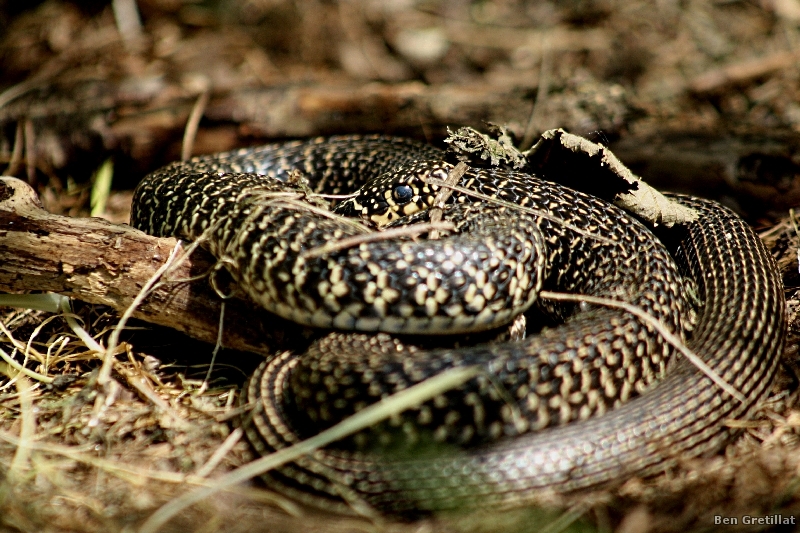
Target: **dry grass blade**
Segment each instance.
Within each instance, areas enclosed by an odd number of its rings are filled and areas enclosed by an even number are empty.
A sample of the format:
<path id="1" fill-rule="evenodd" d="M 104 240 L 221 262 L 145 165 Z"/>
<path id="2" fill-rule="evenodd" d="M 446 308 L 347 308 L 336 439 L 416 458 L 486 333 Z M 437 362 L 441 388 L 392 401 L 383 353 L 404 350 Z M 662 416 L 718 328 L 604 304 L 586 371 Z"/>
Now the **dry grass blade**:
<path id="1" fill-rule="evenodd" d="M 117 326 L 112 332 L 109 338 L 109 343 L 104 356 L 104 360 L 98 378 L 98 384 L 103 385 L 109 381 L 114 352 L 119 342 L 119 338 L 122 331 L 135 310 L 150 293 L 153 288 L 165 273 L 170 269 L 182 247 L 179 240 L 165 262 L 142 288 L 126 311 L 123 314 Z"/>
<path id="2" fill-rule="evenodd" d="M 33 406 L 32 391 L 32 387 L 26 378 L 20 378 L 17 382 L 17 386 L 20 396 L 20 413 L 21 425 L 19 439 L 14 457 L 8 472 L 8 476 L 12 479 L 19 478 L 28 465 L 33 442 L 36 431 L 36 421 Z"/>
<path id="3" fill-rule="evenodd" d="M 110 195 L 114 172 L 113 159 L 108 157 L 95 172 L 92 178 L 92 186 L 90 196 L 90 205 L 91 209 L 90 214 L 93 217 L 100 217 L 105 213 L 108 200 Z"/>
<path id="4" fill-rule="evenodd" d="M 214 494 L 259 475 L 377 423 L 435 396 L 460 385 L 479 375 L 480 371 L 475 366 L 451 369 L 371 405 L 315 436 L 256 460 L 214 481 L 212 487 L 202 488 L 179 497 L 162 507 L 147 519 L 137 533 L 155 533 L 175 515 L 190 506 Z"/>
<path id="5" fill-rule="evenodd" d="M 44 375 L 38 373 L 29 369 L 16 361 L 11 355 L 7 354 L 4 350 L 0 349 L 0 359 L 2 359 L 10 366 L 16 370 L 21 374 L 23 374 L 31 378 L 44 383 L 53 383 L 54 378 Z"/>
<path id="6" fill-rule="evenodd" d="M 92 456 L 88 450 L 82 451 L 73 446 L 67 446 L 51 443 L 30 442 L 28 446 L 33 450 L 60 455 L 94 467 L 117 476 L 123 477 L 135 484 L 142 485 L 149 479 L 175 483 L 194 483 L 192 479 L 181 473 L 155 470 L 137 467 L 120 461 L 99 458 Z M 20 438 L 0 431 L 0 440 L 19 447 L 23 444 Z"/>
<path id="7" fill-rule="evenodd" d="M 253 200 L 255 204 L 267 207 L 277 207 L 307 212 L 341 222 L 359 231 L 361 235 L 347 237 L 327 243 L 323 246 L 315 248 L 302 252 L 301 256 L 306 259 L 321 257 L 334 252 L 360 245 L 360 244 L 407 236 L 414 236 L 422 233 L 439 230 L 453 230 L 453 225 L 448 223 L 428 224 L 420 224 L 378 232 L 374 232 L 356 220 L 338 215 L 326 209 L 301 201 L 303 194 L 295 193 L 254 191 L 245 196 L 247 198 Z M 242 223 L 243 228 L 249 221 L 261 215 L 256 210 Z"/>
<path id="8" fill-rule="evenodd" d="M 46 383 L 52 383 L 54 378 L 41 374 L 27 368 L 24 363 L 21 364 L 15 360 L 13 356 L 0 349 L 0 359 L 4 360 L 8 365 L 16 370 L 19 373 L 11 379 L 16 379 L 19 375 L 24 375 L 41 382 Z M 19 351 L 27 354 L 27 350 L 26 346 L 15 339 L 2 320 L 0 320 L 0 330 L 15 347 L 14 352 Z M 43 362 L 46 357 L 34 351 Z M 27 363 L 27 355 L 26 356 Z"/>
<path id="9" fill-rule="evenodd" d="M 204 465 L 195 472 L 195 476 L 202 478 L 207 477 L 222 460 L 225 456 L 239 441 L 243 435 L 243 431 L 242 428 L 235 428 L 225 440 L 221 446 L 216 450 Z"/>
<path id="10" fill-rule="evenodd" d="M 541 35 L 541 60 L 539 74 L 539 81 L 533 106 L 522 140 L 520 143 L 520 149 L 525 150 L 532 146 L 541 129 L 540 126 L 541 120 L 550 90 L 552 74 L 553 52 L 550 41 L 550 37 L 547 33 Z"/>
<path id="11" fill-rule="evenodd" d="M 371 230 L 356 220 L 338 215 L 328 210 L 300 200 L 307 195 L 295 192 L 275 192 L 253 191 L 243 196 L 242 200 L 250 200 L 256 205 L 275 207 L 280 207 L 299 211 L 303 211 L 341 222 L 350 226 L 357 231 L 370 234 Z"/>
<path id="12" fill-rule="evenodd" d="M 108 345 L 104 352 L 102 365 L 98 374 L 97 383 L 102 390 L 95 399 L 93 415 L 88 423 L 89 428 L 98 426 L 101 413 L 113 403 L 120 392 L 120 386 L 111 377 L 111 372 L 121 333 L 134 312 L 149 295 L 163 275 L 171 269 L 182 247 L 179 240 L 171 251 L 169 256 L 165 262 L 144 285 L 123 314 L 116 326 L 112 331 L 109 337 Z"/>
<path id="13" fill-rule="evenodd" d="M 31 352 L 39 360 L 44 360 L 45 356 L 36 350 L 29 346 L 15 339 L 11 332 L 7 328 L 3 321 L 0 319 L 0 329 L 6 337 L 11 344 L 18 350 L 25 354 L 26 359 Z"/>
<path id="14" fill-rule="evenodd" d="M 94 350 L 98 353 L 104 353 L 105 349 L 83 328 L 78 323 L 75 317 L 71 312 L 69 299 L 64 298 L 60 304 L 60 309 L 69 326 L 90 350 Z"/>
<path id="15" fill-rule="evenodd" d="M 204 113 L 210 97 L 210 84 L 206 83 L 196 101 L 191 111 L 185 128 L 181 151 L 181 160 L 186 161 L 191 157 L 196 136 L 200 121 Z"/>
<path id="16" fill-rule="evenodd" d="M 568 509 L 558 518 L 543 528 L 539 529 L 539 533 L 560 533 L 567 530 L 573 523 L 579 519 L 589 510 L 590 506 L 587 502 L 581 502 Z"/>
<path id="17" fill-rule="evenodd" d="M 135 0 L 112 0 L 112 7 L 117 27 L 126 45 L 131 45 L 141 38 L 143 34 L 143 27 L 140 14 Z"/>
<path id="18" fill-rule="evenodd" d="M 67 297 L 51 293 L 43 294 L 27 294 L 23 295 L 7 294 L 0 294 L 0 306 L 15 307 L 40 310 L 55 313 L 59 312 L 62 303 L 69 300 Z"/>
<path id="19" fill-rule="evenodd" d="M 568 223 L 560 218 L 546 212 L 531 208 L 526 207 L 494 197 L 489 196 L 457 185 L 451 185 L 444 181 L 437 179 L 427 179 L 428 183 L 439 186 L 446 187 L 470 196 L 483 200 L 487 202 L 534 215 L 557 223 L 585 237 L 600 241 L 606 244 L 615 245 L 617 243 L 611 239 L 587 231 Z"/>
<path id="20" fill-rule="evenodd" d="M 60 456 L 88 466 L 119 479 L 141 491 L 151 480 L 176 485 L 191 485 L 205 487 L 212 487 L 213 483 L 195 474 L 186 474 L 170 471 L 159 470 L 146 466 L 138 466 L 124 461 L 95 457 L 91 449 L 93 446 L 82 449 L 77 446 L 66 446 L 49 442 L 39 442 L 34 439 L 24 443 L 28 451 L 35 451 L 44 454 Z M 290 514 L 300 514 L 293 504 L 274 494 L 263 490 L 244 487 L 233 487 L 226 490 L 232 493 L 240 494 L 256 501 L 264 501 L 278 505 Z M 0 441 L 8 443 L 18 449 L 23 445 L 23 440 L 19 437 L 0 431 Z M 225 444 L 235 439 L 228 438 Z"/>
<path id="21" fill-rule="evenodd" d="M 219 323 L 217 339 L 213 350 L 211 360 L 205 377 L 203 383 L 197 393 L 201 394 L 207 390 L 209 381 L 216 361 L 217 356 L 222 347 L 224 327 L 225 307 L 225 302 L 222 301 L 220 309 Z"/>
<path id="22" fill-rule="evenodd" d="M 329 200 L 341 200 L 348 199 L 356 197 L 361 193 L 357 190 L 353 192 L 346 194 L 335 194 L 317 193 L 313 193 L 308 196 L 312 197 L 316 197 Z"/>
<path id="23" fill-rule="evenodd" d="M 23 157 L 23 153 L 24 133 L 22 121 L 18 121 L 15 131 L 15 135 L 12 152 L 9 159 L 9 163 L 5 171 L 5 175 L 16 175 L 21 165 Z M 5 96 L 16 97 L 12 94 L 14 88 L 27 90 L 27 87 L 21 87 L 26 84 L 24 82 L 9 89 L 0 95 L 0 108 L 1 110 L 4 104 L 3 100 Z"/>
<path id="24" fill-rule="evenodd" d="M 638 307 L 626 302 L 606 298 L 583 295 L 571 294 L 548 291 L 541 291 L 539 296 L 543 298 L 561 301 L 585 302 L 603 306 L 622 309 L 636 316 L 651 326 L 670 344 L 674 347 L 710 379 L 724 391 L 741 402 L 746 402 L 746 397 L 734 387 L 728 383 L 686 346 L 681 339 L 666 329 L 662 323 Z"/>
<path id="25" fill-rule="evenodd" d="M 443 214 L 443 209 L 446 202 L 452 194 L 453 190 L 451 187 L 443 187 L 436 194 L 430 214 L 430 219 L 431 223 L 437 223 L 441 221 Z M 448 174 L 445 183 L 450 186 L 455 186 L 460 180 L 469 168 L 467 164 L 462 161 L 457 164 Z M 430 240 L 435 240 L 439 238 L 439 231 L 435 229 L 430 234 Z"/>
<path id="26" fill-rule="evenodd" d="M 795 213 L 794 209 L 789 209 L 789 219 L 791 222 L 792 227 L 796 239 L 800 241 L 800 229 L 798 226 L 796 213 Z M 796 249 L 796 255 L 798 266 L 798 271 L 800 274 L 800 245 Z"/>
<path id="27" fill-rule="evenodd" d="M 158 395 L 142 372 L 134 372 L 124 369 L 121 372 L 127 382 L 144 396 L 150 402 L 170 417 L 178 428 L 185 430 L 189 428 L 189 423 L 165 401 L 162 397 Z"/>
<path id="28" fill-rule="evenodd" d="M 369 234 L 353 236 L 329 242 L 323 246 L 315 248 L 303 252 L 299 255 L 305 259 L 321 257 L 334 252 L 358 246 L 364 243 L 377 242 L 402 237 L 412 237 L 424 233 L 444 230 L 446 231 L 454 229 L 454 224 L 447 222 L 430 222 L 417 224 L 375 232 Z"/>

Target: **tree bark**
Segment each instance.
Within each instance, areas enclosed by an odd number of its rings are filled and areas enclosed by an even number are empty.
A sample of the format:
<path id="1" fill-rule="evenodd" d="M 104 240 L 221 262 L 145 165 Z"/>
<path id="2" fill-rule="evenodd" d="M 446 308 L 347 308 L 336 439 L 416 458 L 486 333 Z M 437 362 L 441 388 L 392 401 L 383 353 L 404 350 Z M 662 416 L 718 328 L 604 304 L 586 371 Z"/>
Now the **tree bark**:
<path id="1" fill-rule="evenodd" d="M 35 193 L 25 182 L 9 177 L 0 178 L 0 292 L 44 291 L 57 293 L 90 303 L 106 305 L 122 313 L 127 309 L 147 282 L 167 260 L 178 242 L 172 238 L 155 238 L 125 225 L 116 225 L 98 218 L 73 218 L 54 215 L 43 210 Z M 184 281 L 210 271 L 216 260 L 199 248 L 164 279 L 133 313 L 133 317 L 172 328 L 204 341 L 216 343 L 222 301 L 205 278 L 192 281 Z M 300 327 L 271 314 L 249 301 L 233 298 L 226 303 L 222 346 L 268 355 L 302 332 Z"/>

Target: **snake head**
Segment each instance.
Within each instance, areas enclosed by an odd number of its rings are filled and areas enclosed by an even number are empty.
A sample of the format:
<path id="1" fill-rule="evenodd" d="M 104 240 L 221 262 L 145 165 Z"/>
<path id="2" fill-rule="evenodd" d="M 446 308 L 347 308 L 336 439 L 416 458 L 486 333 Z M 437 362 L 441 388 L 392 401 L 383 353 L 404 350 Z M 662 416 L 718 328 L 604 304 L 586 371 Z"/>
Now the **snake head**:
<path id="1" fill-rule="evenodd" d="M 381 227 L 393 221 L 427 209 L 432 206 L 439 186 L 428 183 L 430 178 L 444 180 L 447 176 L 450 167 L 445 163 L 434 161 L 414 163 L 410 166 L 402 166 L 367 181 L 353 196 L 338 204 L 334 210 L 339 215 L 357 217 L 368 220 Z"/>

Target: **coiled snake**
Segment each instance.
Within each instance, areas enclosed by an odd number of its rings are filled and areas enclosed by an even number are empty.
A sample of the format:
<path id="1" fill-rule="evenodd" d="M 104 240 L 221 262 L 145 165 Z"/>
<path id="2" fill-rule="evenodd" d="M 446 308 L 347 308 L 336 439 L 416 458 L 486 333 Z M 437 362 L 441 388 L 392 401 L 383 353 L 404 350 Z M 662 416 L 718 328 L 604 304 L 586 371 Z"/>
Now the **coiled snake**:
<path id="1" fill-rule="evenodd" d="M 360 236 L 364 231 L 299 199 L 308 187 L 284 183 L 299 169 L 313 191 L 340 194 L 362 186 L 360 195 L 340 203 L 337 210 L 381 222 L 404 216 L 423 220 L 419 204 L 430 204 L 437 189 L 430 178 L 444 179 L 451 168 L 437 149 L 406 140 L 379 136 L 342 136 L 239 150 L 172 164 L 146 177 L 135 192 L 131 223 L 146 232 L 195 240 L 205 233 L 206 245 L 250 296 L 271 311 L 304 324 L 331 329 L 435 334 L 480 331 L 500 326 L 527 309 L 549 326 L 527 339 L 459 347 L 418 348 L 413 338 L 335 332 L 313 343 L 305 354 L 282 353 L 263 363 L 252 376 L 242 396 L 256 405 L 246 435 L 263 455 L 297 442 L 371 403 L 448 368 L 473 364 L 482 370 L 476 378 L 343 443 L 302 458 L 268 473 L 272 484 L 301 499 L 345 511 L 348 504 L 364 503 L 387 512 L 423 511 L 479 505 L 523 503 L 546 493 L 595 488 L 665 469 L 679 460 L 717 451 L 733 434 L 724 421 L 747 416 L 769 390 L 785 339 L 783 288 L 773 261 L 751 229 L 733 213 L 713 202 L 679 195 L 673 199 L 698 211 L 698 220 L 668 232 L 677 265 L 665 246 L 631 215 L 592 197 L 521 173 L 494 169 L 469 169 L 461 180 L 462 187 L 508 203 L 497 206 L 455 192 L 444 215 L 455 227 L 441 239 L 356 240 L 351 246 L 325 248 L 329 241 Z M 603 297 L 633 304 L 662 323 L 667 330 L 687 337 L 687 345 L 744 398 L 735 399 L 689 362 L 678 359 L 660 381 L 675 351 L 650 325 L 621 309 L 581 305 L 579 312 L 536 297 L 542 288 Z M 694 280 L 699 306 L 694 326 L 687 319 L 691 306 L 685 276 Z"/>

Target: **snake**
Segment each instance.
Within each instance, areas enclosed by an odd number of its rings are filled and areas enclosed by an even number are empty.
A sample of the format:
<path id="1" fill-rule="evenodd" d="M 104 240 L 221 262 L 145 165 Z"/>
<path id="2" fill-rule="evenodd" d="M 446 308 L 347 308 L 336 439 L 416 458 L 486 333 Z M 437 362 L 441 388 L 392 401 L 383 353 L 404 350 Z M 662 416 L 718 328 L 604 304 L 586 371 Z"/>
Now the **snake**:
<path id="1" fill-rule="evenodd" d="M 713 201 L 671 193 L 668 198 L 696 211 L 697 219 L 656 235 L 640 221 L 613 205 L 526 172 L 470 166 L 442 211 L 451 224 L 438 239 L 422 239 L 412 231 L 374 240 L 365 226 L 342 216 L 349 215 L 381 227 L 427 220 L 436 194 L 454 167 L 440 149 L 408 139 L 379 135 L 345 135 L 272 144 L 203 156 L 171 164 L 146 176 L 134 191 L 131 225 L 151 234 L 198 240 L 225 266 L 241 290 L 268 310 L 323 332 L 303 350 L 287 350 L 263 361 L 242 389 L 242 402 L 253 410 L 243 423 L 252 447 L 263 456 L 297 443 L 371 404 L 453 367 L 479 368 L 478 376 L 348 439 L 299 458 L 263 475 L 270 486 L 311 505 L 349 514 L 367 508 L 394 515 L 526 504 L 553 495 L 613 487 L 632 477 L 654 475 L 691 458 L 716 453 L 737 434 L 728 421 L 748 417 L 770 390 L 786 337 L 784 289 L 774 261 L 752 229 L 735 213 Z M 538 296 L 542 290 L 597 296 L 635 306 L 686 342 L 686 346 L 738 394 L 721 389 L 706 372 L 682 357 L 654 326 L 620 307 L 562 304 Z M 522 339 L 480 341 L 484 332 L 490 338 L 522 312 L 529 316 L 531 334 Z M 330 211 L 313 198 L 318 194 L 341 195 L 355 192 Z"/>

